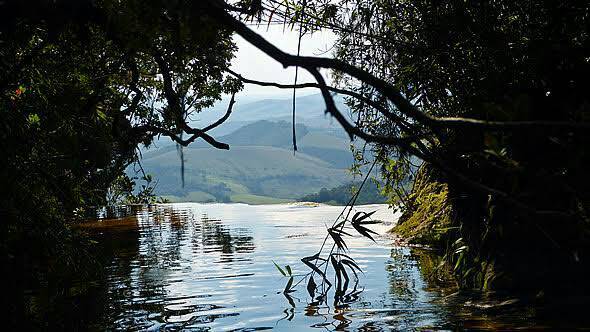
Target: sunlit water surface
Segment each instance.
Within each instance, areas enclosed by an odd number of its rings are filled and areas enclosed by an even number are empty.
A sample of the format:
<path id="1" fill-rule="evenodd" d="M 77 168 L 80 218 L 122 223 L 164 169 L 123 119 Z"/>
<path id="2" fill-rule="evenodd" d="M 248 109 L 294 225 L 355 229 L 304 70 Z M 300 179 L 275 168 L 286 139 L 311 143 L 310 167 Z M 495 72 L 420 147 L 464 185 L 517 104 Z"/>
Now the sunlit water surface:
<path id="1" fill-rule="evenodd" d="M 91 221 L 83 225 L 105 250 L 107 261 L 105 280 L 100 281 L 100 291 L 96 298 L 99 317 L 92 317 L 92 328 L 114 330 L 180 330 L 249 331 L 269 329 L 312 329 L 373 331 L 378 330 L 441 329 L 486 327 L 486 316 L 464 319 L 448 309 L 458 306 L 453 301 L 453 288 L 429 286 L 417 263 L 426 252 L 398 245 L 387 232 L 397 217 L 384 205 L 361 206 L 357 209 L 367 212 L 377 210 L 374 219 L 383 220 L 384 224 L 371 227 L 380 234 L 375 243 L 362 237 L 347 238 L 350 254 L 364 270 L 356 289 L 363 291 L 346 304 L 334 305 L 331 291 L 326 302 L 318 305 L 308 294 L 304 282 L 297 287 L 290 300 L 281 293 L 287 281 L 273 265 L 273 261 L 280 265 L 291 265 L 294 274 L 304 274 L 310 271 L 299 260 L 317 252 L 324 240 L 327 225 L 331 224 L 342 208 L 330 206 L 278 205 L 254 206 L 239 204 L 169 204 L 136 209 L 131 217 Z M 520 310 L 511 317 L 512 324 L 528 327 L 527 313 Z"/>

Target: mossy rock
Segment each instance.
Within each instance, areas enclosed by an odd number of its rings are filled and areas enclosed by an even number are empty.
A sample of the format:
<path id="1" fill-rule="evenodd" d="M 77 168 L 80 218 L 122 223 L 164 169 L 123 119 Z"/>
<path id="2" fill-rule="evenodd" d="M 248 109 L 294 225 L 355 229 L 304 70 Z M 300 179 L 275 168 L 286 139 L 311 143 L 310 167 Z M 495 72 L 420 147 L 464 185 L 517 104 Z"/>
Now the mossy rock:
<path id="1" fill-rule="evenodd" d="M 397 225 L 391 230 L 410 243 L 427 245 L 437 247 L 443 246 L 449 229 L 453 227 L 453 211 L 452 206 L 449 200 L 449 193 L 448 184 L 436 181 L 436 177 L 435 171 L 427 164 L 423 164 L 419 170 L 416 177 L 413 188 L 408 201 L 412 203 L 400 218 Z"/>

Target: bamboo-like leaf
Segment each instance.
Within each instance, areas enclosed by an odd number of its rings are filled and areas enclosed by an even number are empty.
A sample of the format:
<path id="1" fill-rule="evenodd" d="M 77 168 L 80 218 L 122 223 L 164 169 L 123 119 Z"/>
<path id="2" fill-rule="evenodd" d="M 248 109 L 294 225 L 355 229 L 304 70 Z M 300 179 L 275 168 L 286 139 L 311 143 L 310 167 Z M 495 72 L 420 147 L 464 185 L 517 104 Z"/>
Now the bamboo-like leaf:
<path id="1" fill-rule="evenodd" d="M 337 280 L 337 285 L 336 290 L 337 294 L 340 294 L 341 292 L 342 279 L 341 270 L 340 266 L 341 266 L 334 256 L 331 255 L 330 258 L 332 264 L 335 271 L 335 275 Z"/>
<path id="2" fill-rule="evenodd" d="M 294 279 L 293 277 L 290 277 L 287 283 L 283 292 L 284 293 L 289 293 L 293 291 L 291 289 Z"/>
<path id="3" fill-rule="evenodd" d="M 350 233 L 344 231 L 341 229 L 332 228 L 332 230 L 342 236 L 343 235 L 353 236 L 351 235 L 353 234 L 348 234 Z"/>
<path id="4" fill-rule="evenodd" d="M 304 262 L 310 262 L 314 260 L 317 260 L 326 261 L 326 259 L 322 258 L 319 253 L 317 253 L 311 256 L 305 257 L 301 259 Z"/>
<path id="5" fill-rule="evenodd" d="M 377 235 L 379 234 L 367 228 L 357 224 L 353 224 L 354 229 L 360 234 L 368 238 L 374 242 L 376 242 L 372 236 L 368 233 L 372 233 Z"/>
<path id="6" fill-rule="evenodd" d="M 332 255 L 331 254 L 330 259 L 337 276 L 337 279 L 340 279 L 340 265 L 336 258 Z"/>
<path id="7" fill-rule="evenodd" d="M 309 260 L 302 259 L 302 262 L 315 272 L 319 274 L 322 278 L 322 280 L 328 284 L 330 287 L 331 285 L 331 284 L 324 274 L 324 272 L 311 262 L 313 259 Z M 312 257 L 314 256 L 309 256 Z"/>
<path id="8" fill-rule="evenodd" d="M 463 241 L 462 237 L 458 238 L 452 245 L 453 246 L 459 245 L 462 241 L 463 243 Z"/>
<path id="9" fill-rule="evenodd" d="M 467 250 L 468 248 L 468 246 L 464 245 L 460 247 L 455 250 L 455 253 L 458 254 L 462 252 Z"/>
<path id="10" fill-rule="evenodd" d="M 346 270 L 342 264 L 342 262 L 339 262 L 340 269 L 343 277 L 345 281 L 344 284 L 343 288 L 342 286 L 342 291 L 345 293 L 348 287 L 349 281 L 349 277 L 346 271 Z"/>
<path id="11" fill-rule="evenodd" d="M 287 275 L 283 269 L 275 262 L 273 260 L 273 263 L 275 266 L 283 276 L 287 276 Z"/>
<path id="12" fill-rule="evenodd" d="M 290 305 L 294 308 L 296 307 L 292 297 L 287 293 L 283 293 L 283 294 L 287 299 Z M 294 317 L 290 316 L 291 317 L 286 319 L 290 320 Z"/>
<path id="13" fill-rule="evenodd" d="M 347 248 L 347 246 L 345 242 L 342 238 L 340 234 L 332 229 L 328 229 L 328 232 L 334 241 L 337 247 L 341 250 L 346 250 Z"/>
<path id="14" fill-rule="evenodd" d="M 376 220 L 369 220 L 371 221 L 366 221 L 359 223 L 365 225 L 376 224 L 380 224 L 383 222 Z"/>
<path id="15" fill-rule="evenodd" d="M 346 258 L 352 261 L 355 261 L 352 257 L 346 254 L 342 253 L 332 253 L 332 255 L 339 256 Z"/>
<path id="16" fill-rule="evenodd" d="M 343 220 L 332 227 L 333 229 L 337 229 L 342 227 L 346 221 L 347 220 Z"/>
<path id="17" fill-rule="evenodd" d="M 364 227 L 363 228 L 367 231 L 365 232 L 371 233 L 376 235 L 380 235 L 378 233 L 368 228 Z"/>
<path id="18" fill-rule="evenodd" d="M 353 273 L 358 280 L 358 276 L 357 271 L 362 273 L 364 274 L 363 270 L 360 267 L 353 258 L 348 255 L 341 253 L 333 253 L 332 255 L 344 257 L 344 259 L 341 259 L 340 262 L 342 264 L 348 266 Z"/>
<path id="19" fill-rule="evenodd" d="M 373 215 L 376 211 L 373 211 L 369 213 L 361 212 L 357 212 L 353 217 L 352 223 L 356 223 L 359 224 L 364 220 L 368 218 Z M 362 213 L 362 217 L 361 215 Z"/>
<path id="20" fill-rule="evenodd" d="M 290 266 L 288 265 L 286 265 L 285 268 L 286 269 L 289 276 L 293 275 L 292 274 L 292 271 Z"/>
<path id="21" fill-rule="evenodd" d="M 267 29 L 270 25 L 272 20 L 272 18 L 278 8 L 278 6 L 274 8 L 272 9 L 274 10 L 270 11 L 270 12 L 268 20 L 268 22 Z"/>
<path id="22" fill-rule="evenodd" d="M 353 216 L 352 220 L 351 221 L 352 223 L 356 223 L 357 219 L 365 212 L 360 211 L 358 212 L 356 212 Z"/>
<path id="23" fill-rule="evenodd" d="M 362 269 L 353 261 L 346 259 L 342 259 L 341 262 L 343 264 L 349 266 L 351 270 L 355 275 L 356 278 L 357 276 L 357 274 L 355 270 L 357 270 L 362 273 L 363 273 Z"/>
<path id="24" fill-rule="evenodd" d="M 464 253 L 462 252 L 461 252 L 454 267 L 455 272 L 459 267 L 464 257 Z"/>
<path id="25" fill-rule="evenodd" d="M 345 283 L 347 284 L 349 280 L 349 278 L 345 268 L 344 267 L 341 260 L 340 262 L 339 260 L 338 264 L 340 272 L 341 273 L 343 278 L 345 279 Z"/>

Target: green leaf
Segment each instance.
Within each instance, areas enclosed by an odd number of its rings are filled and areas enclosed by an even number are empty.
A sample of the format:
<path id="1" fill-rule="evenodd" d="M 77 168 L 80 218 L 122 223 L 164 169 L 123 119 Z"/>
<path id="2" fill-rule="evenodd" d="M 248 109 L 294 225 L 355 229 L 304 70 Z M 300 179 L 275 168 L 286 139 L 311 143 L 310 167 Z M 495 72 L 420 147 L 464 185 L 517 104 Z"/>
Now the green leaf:
<path id="1" fill-rule="evenodd" d="M 465 245 L 464 245 L 460 247 L 455 250 L 455 253 L 458 254 L 468 250 L 469 247 Z"/>
<path id="2" fill-rule="evenodd" d="M 96 111 L 97 115 L 97 116 L 100 120 L 105 121 L 107 120 L 107 115 L 103 112 L 102 111 L 97 109 Z"/>
<path id="3" fill-rule="evenodd" d="M 274 266 L 276 267 L 283 276 L 287 276 L 287 275 L 283 269 L 275 262 L 273 261 Z"/>
<path id="4" fill-rule="evenodd" d="M 34 113 L 32 114 L 30 114 L 27 119 L 29 125 L 33 126 L 34 125 L 39 125 L 40 123 L 40 118 L 38 114 Z"/>
<path id="5" fill-rule="evenodd" d="M 285 293 L 289 293 L 292 292 L 291 288 L 293 284 L 294 278 L 292 277 L 290 277 L 287 283 L 283 292 Z"/>
<path id="6" fill-rule="evenodd" d="M 464 256 L 464 254 L 465 253 L 461 252 L 455 265 L 454 268 L 455 272 L 459 267 L 460 265 L 463 260 Z"/>

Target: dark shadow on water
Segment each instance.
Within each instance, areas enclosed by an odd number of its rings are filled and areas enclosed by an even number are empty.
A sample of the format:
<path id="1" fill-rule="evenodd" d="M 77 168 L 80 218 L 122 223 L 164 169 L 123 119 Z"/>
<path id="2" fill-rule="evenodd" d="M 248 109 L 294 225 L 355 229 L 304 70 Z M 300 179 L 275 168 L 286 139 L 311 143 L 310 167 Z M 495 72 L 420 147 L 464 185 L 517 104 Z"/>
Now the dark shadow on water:
<path id="1" fill-rule="evenodd" d="M 409 261 L 417 262 L 417 266 L 426 283 L 426 289 L 435 294 L 432 301 L 440 312 L 444 312 L 440 327 L 456 330 L 480 331 L 511 330 L 590 330 L 590 317 L 587 313 L 587 307 L 590 302 L 590 298 L 581 296 L 577 298 L 557 294 L 547 297 L 541 292 L 537 294 L 527 294 L 492 292 L 481 292 L 477 290 L 458 290 L 448 272 L 438 267 L 442 257 L 431 250 L 416 248 L 411 248 L 408 253 L 413 257 Z M 403 290 L 394 291 L 397 287 L 392 287 L 392 293 L 407 293 Z M 404 261 L 402 258 L 395 261 Z M 396 282 L 396 286 L 402 286 Z"/>

